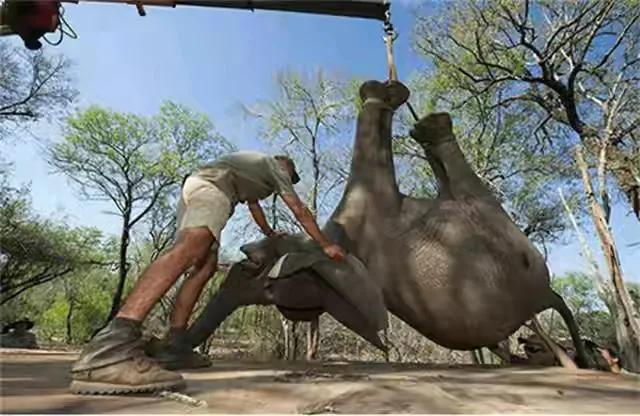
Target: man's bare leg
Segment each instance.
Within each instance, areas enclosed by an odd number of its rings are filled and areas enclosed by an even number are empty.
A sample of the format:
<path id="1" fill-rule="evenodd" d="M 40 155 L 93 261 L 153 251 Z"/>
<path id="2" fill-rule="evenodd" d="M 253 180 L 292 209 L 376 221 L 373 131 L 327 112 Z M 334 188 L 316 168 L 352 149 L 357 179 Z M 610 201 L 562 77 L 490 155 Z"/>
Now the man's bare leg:
<path id="1" fill-rule="evenodd" d="M 184 281 L 179 290 L 174 304 L 170 320 L 170 329 L 166 340 L 159 344 L 149 343 L 147 349 L 147 353 L 168 369 L 189 369 L 206 367 L 211 364 L 207 357 L 193 351 L 192 344 L 186 337 L 188 322 L 194 307 L 206 284 L 216 270 L 217 266 L 217 251 L 211 253 L 203 263 L 196 265 L 192 274 Z"/>
<path id="2" fill-rule="evenodd" d="M 180 375 L 163 369 L 144 355 L 141 337 L 141 323 L 155 304 L 187 269 L 193 265 L 206 260 L 214 240 L 210 231 L 205 227 L 189 229 L 182 231 L 173 247 L 150 265 L 141 276 L 116 317 L 87 344 L 72 369 L 72 379 L 71 390 L 76 393 L 87 394 L 115 394 L 147 392 L 178 388 L 185 384 Z"/>
<path id="3" fill-rule="evenodd" d="M 199 298 L 206 284 L 217 269 L 217 250 L 211 253 L 205 261 L 197 265 L 193 273 L 182 284 L 178 292 L 172 312 L 170 320 L 172 329 L 183 330 L 187 327 L 189 318 L 197 301 Z"/>
<path id="4" fill-rule="evenodd" d="M 115 317 L 120 318 L 125 318 L 137 321 L 143 321 L 152 308 L 186 270 L 193 265 L 205 262 L 214 239 L 210 231 L 205 227 L 182 229 L 174 246 L 154 261 L 143 273 L 130 293 L 121 309 Z"/>

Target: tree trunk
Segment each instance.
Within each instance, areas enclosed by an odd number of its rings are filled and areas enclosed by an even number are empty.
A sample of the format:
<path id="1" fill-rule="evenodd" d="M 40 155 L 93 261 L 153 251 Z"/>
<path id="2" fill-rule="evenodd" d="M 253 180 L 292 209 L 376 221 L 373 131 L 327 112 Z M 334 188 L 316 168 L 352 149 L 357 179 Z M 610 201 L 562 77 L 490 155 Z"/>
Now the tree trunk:
<path id="1" fill-rule="evenodd" d="M 627 156 L 617 146 L 608 146 L 603 150 L 602 146 L 596 141 L 584 140 L 585 147 L 589 153 L 595 157 L 599 157 L 604 152 L 606 152 L 606 157 L 609 162 L 607 171 L 611 173 L 620 188 L 626 196 L 628 200 L 629 207 L 640 222 L 640 181 L 634 169 L 633 161 Z"/>
<path id="2" fill-rule="evenodd" d="M 400 352 L 390 340 L 391 336 L 391 326 L 389 326 L 382 331 L 383 343 L 387 348 L 384 352 L 384 358 L 387 363 L 391 362 L 391 350 L 395 348 L 397 353 L 397 361 L 402 363 L 402 357 Z"/>
<path id="3" fill-rule="evenodd" d="M 581 246 L 582 253 L 592 271 L 595 286 L 599 295 L 608 307 L 610 304 L 611 293 L 610 288 L 603 276 L 593 254 L 581 229 L 580 228 L 571 208 L 567 202 L 561 189 L 559 187 L 558 191 L 560 198 L 568 217 L 575 231 Z"/>
<path id="4" fill-rule="evenodd" d="M 613 287 L 612 300 L 616 310 L 613 314 L 615 320 L 617 340 L 620 348 L 620 353 L 624 367 L 633 372 L 640 372 L 640 319 L 634 309 L 623 279 L 623 275 L 615 242 L 607 221 L 607 216 L 601 204 L 596 200 L 584 155 L 580 146 L 576 150 L 576 160 L 582 179 L 593 222 L 599 238 Z M 602 182 L 599 186 L 606 186 Z"/>
<path id="5" fill-rule="evenodd" d="M 128 271 L 127 254 L 130 236 L 130 221 L 131 209 L 125 211 L 123 218 L 123 225 L 121 234 L 119 255 L 118 284 L 114 294 L 110 311 L 106 321 L 106 323 L 110 322 L 118 312 L 120 307 Z"/>
<path id="6" fill-rule="evenodd" d="M 312 147 L 311 151 L 312 155 L 313 182 L 311 200 L 311 209 L 315 217 L 317 217 L 317 212 L 318 208 L 317 203 L 319 192 L 319 180 L 320 176 L 319 161 L 317 153 L 316 144 L 316 140 L 314 136 L 312 139 Z"/>
<path id="7" fill-rule="evenodd" d="M 291 321 L 291 337 L 290 335 L 291 343 L 291 360 L 296 360 L 296 359 L 298 355 L 299 346 L 297 332 L 298 322 L 294 321 Z"/>
<path id="8" fill-rule="evenodd" d="M 290 361 L 295 360 L 297 356 L 298 346 L 298 340 L 296 330 L 298 322 L 289 320 L 283 317 L 281 321 L 282 324 L 284 340 L 284 360 Z"/>
<path id="9" fill-rule="evenodd" d="M 472 363 L 478 365 L 483 365 L 485 364 L 484 357 L 482 351 L 482 349 L 475 349 L 470 351 Z"/>
<path id="10" fill-rule="evenodd" d="M 65 299 L 68 304 L 68 310 L 65 318 L 66 332 L 65 336 L 67 345 L 72 343 L 72 319 L 74 308 L 74 297 L 73 290 L 70 286 L 70 283 L 68 279 L 64 279 L 63 284 Z"/>
<path id="11" fill-rule="evenodd" d="M 74 308 L 74 303 L 72 299 L 68 299 L 69 304 L 69 308 L 66 317 L 66 343 L 71 345 L 72 341 L 72 316 Z"/>
<path id="12" fill-rule="evenodd" d="M 632 162 L 620 149 L 615 146 L 608 146 L 609 142 L 608 138 L 594 136 L 593 131 L 581 120 L 576 102 L 577 97 L 569 88 L 564 88 L 560 90 L 554 89 L 559 96 L 560 100 L 563 105 L 569 124 L 578 135 L 582 144 L 588 153 L 597 158 L 601 157 L 608 152 L 607 158 L 612 162 L 608 170 L 615 179 L 618 185 L 628 198 L 629 204 L 637 219 L 640 220 L 640 183 L 634 179 L 634 171 Z M 601 173 L 604 175 L 604 165 L 602 164 L 598 167 L 602 167 Z M 608 218 L 608 213 L 605 213 L 605 218 Z M 601 145 L 605 142 L 605 146 Z"/>
<path id="13" fill-rule="evenodd" d="M 315 218 L 317 219 L 318 213 L 318 201 L 319 189 L 320 173 L 319 160 L 317 152 L 317 140 L 315 134 L 312 138 L 312 149 L 313 183 L 311 203 L 312 205 L 311 209 Z M 307 352 L 306 356 L 307 360 L 315 360 L 317 357 L 317 352 L 319 340 L 319 316 L 308 323 L 307 332 Z"/>
<path id="14" fill-rule="evenodd" d="M 317 359 L 317 354 L 319 339 L 319 318 L 316 318 L 309 323 L 307 335 L 307 353 L 306 357 L 309 361 Z"/>
<path id="15" fill-rule="evenodd" d="M 290 351 L 289 330 L 289 322 L 286 318 L 282 318 L 281 321 L 282 328 L 283 332 L 283 347 L 284 345 L 283 358 L 285 360 L 289 360 L 291 355 Z"/>

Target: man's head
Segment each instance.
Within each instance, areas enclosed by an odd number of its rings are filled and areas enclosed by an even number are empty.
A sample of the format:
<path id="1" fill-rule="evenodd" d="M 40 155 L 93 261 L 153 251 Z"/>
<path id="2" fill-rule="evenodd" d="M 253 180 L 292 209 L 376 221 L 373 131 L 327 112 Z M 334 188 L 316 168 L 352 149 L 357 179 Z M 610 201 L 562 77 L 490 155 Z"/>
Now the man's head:
<path id="1" fill-rule="evenodd" d="M 295 164 L 292 159 L 287 156 L 283 155 L 278 155 L 274 157 L 287 171 L 290 175 L 293 184 L 297 184 L 300 180 L 300 178 L 296 170 Z"/>

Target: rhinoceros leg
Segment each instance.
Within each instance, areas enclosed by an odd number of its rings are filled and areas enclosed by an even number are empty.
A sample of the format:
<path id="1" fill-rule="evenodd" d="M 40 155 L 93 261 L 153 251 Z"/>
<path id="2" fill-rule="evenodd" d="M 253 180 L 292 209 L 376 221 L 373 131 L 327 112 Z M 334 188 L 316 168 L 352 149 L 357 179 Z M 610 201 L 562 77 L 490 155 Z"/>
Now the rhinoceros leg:
<path id="1" fill-rule="evenodd" d="M 186 337 L 193 348 L 202 344 L 220 325 L 230 314 L 240 307 L 253 304 L 267 305 L 271 303 L 265 294 L 263 284 L 246 265 L 241 262 L 233 264 L 228 271 L 220 288 L 214 297 L 209 302 L 193 324 L 189 327 Z"/>
<path id="2" fill-rule="evenodd" d="M 395 110 L 409 98 L 409 91 L 405 86 L 397 82 L 382 83 L 377 81 L 368 81 L 361 86 L 359 91 L 363 106 L 358 116 L 351 168 L 350 183 L 364 184 L 371 190 L 382 193 L 387 193 L 391 196 L 397 197 L 398 191 L 395 175 L 392 149 L 391 145 L 392 119 Z"/>
<path id="3" fill-rule="evenodd" d="M 385 347 L 370 319 L 364 316 L 360 310 L 350 303 L 340 294 L 322 280 L 308 272 L 301 272 L 294 276 L 274 279 L 266 290 L 284 316 L 295 321 L 309 321 L 318 316 L 319 312 L 326 312 L 348 328 L 381 350 L 386 351 Z"/>
<path id="4" fill-rule="evenodd" d="M 423 147 L 439 184 L 441 196 L 445 198 L 459 199 L 467 196 L 484 197 L 492 197 L 491 193 L 479 178 L 465 159 L 453 133 L 450 116 L 446 113 L 434 113 L 423 117 L 415 126 L 410 135 Z"/>
<path id="5" fill-rule="evenodd" d="M 362 221 L 368 209 L 376 209 L 389 215 L 394 215 L 399 211 L 401 198 L 396 180 L 391 141 L 393 112 L 409 98 L 409 90 L 399 82 L 382 83 L 377 81 L 367 81 L 360 88 L 360 96 L 363 102 L 363 106 L 358 116 L 350 174 L 343 197 L 335 211 L 332 220 L 343 226 L 349 238 L 360 237 Z"/>
<path id="6" fill-rule="evenodd" d="M 292 288 L 289 292 L 294 293 L 295 297 L 287 301 L 297 301 L 299 306 L 311 304 L 314 299 L 319 299 L 318 289 L 312 290 L 314 283 L 319 288 L 321 283 L 344 299 L 358 311 L 360 317 L 378 330 L 386 329 L 387 325 L 387 310 L 384 299 L 381 283 L 373 276 L 364 264 L 354 256 L 349 253 L 342 262 L 335 262 L 314 251 L 290 253 L 280 258 L 267 275 L 283 282 L 279 286 L 297 285 L 297 289 Z M 284 299 L 279 300 L 274 292 L 274 301 L 285 306 Z"/>

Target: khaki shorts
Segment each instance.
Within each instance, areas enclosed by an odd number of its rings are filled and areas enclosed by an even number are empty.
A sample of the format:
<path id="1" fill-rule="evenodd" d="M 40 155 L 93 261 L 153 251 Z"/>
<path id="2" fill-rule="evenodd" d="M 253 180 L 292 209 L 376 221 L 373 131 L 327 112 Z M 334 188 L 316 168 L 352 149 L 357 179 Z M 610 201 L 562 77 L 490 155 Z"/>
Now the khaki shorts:
<path id="1" fill-rule="evenodd" d="M 211 183 L 196 176 L 190 176 L 186 180 L 183 186 L 177 212 L 177 231 L 189 228 L 202 227 L 207 227 L 211 232 L 216 240 L 212 246 L 212 250 L 218 248 L 222 230 L 233 213 L 233 206 L 231 201 L 224 192 Z"/>

